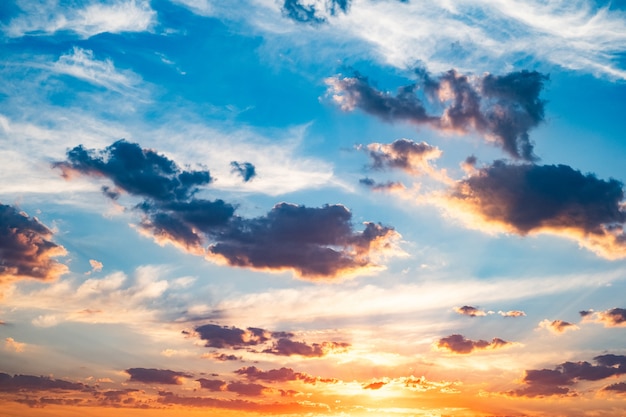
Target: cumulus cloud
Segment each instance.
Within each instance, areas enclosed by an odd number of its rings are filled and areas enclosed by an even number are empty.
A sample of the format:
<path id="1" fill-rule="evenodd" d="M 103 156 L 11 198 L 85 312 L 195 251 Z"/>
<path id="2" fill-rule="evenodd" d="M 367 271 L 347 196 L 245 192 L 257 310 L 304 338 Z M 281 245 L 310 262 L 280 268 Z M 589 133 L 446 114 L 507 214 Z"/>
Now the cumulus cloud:
<path id="1" fill-rule="evenodd" d="M 622 308 L 613 308 L 605 311 L 597 312 L 592 310 L 586 311 L 581 311 L 580 314 L 584 321 L 592 321 L 596 322 L 601 323 L 606 327 L 626 327 L 626 309 Z"/>
<path id="2" fill-rule="evenodd" d="M 539 323 L 539 328 L 547 330 L 555 334 L 561 334 L 567 331 L 572 330 L 577 330 L 580 328 L 576 325 L 562 320 L 556 320 L 552 321 L 545 319 Z"/>
<path id="3" fill-rule="evenodd" d="M 245 183 L 253 179 L 256 175 L 256 169 L 254 165 L 248 162 L 242 162 L 232 161 L 230 164 L 232 168 L 232 172 L 239 174 L 242 178 Z"/>
<path id="4" fill-rule="evenodd" d="M 358 73 L 350 77 L 338 75 L 327 79 L 328 93 L 343 111 L 352 111 L 357 108 L 382 120 L 389 122 L 402 121 L 420 125 L 425 125 L 434 129 L 464 134 L 473 131 L 480 132 L 514 158 L 529 161 L 536 159 L 528 132 L 544 120 L 544 101 L 539 96 L 548 77 L 535 71 L 524 71 L 514 72 L 501 76 L 490 74 L 482 76 L 470 76 L 461 74 L 455 70 L 451 70 L 438 77 L 433 77 L 421 68 L 416 71 L 418 82 L 401 87 L 395 95 L 389 92 L 381 91 L 374 87 L 367 78 Z M 424 103 L 423 98 L 428 98 L 439 102 L 444 109 L 439 115 L 428 111 Z"/>
<path id="5" fill-rule="evenodd" d="M 566 362 L 559 365 L 553 369 L 527 370 L 523 379 L 524 387 L 507 393 L 510 395 L 516 396 L 541 397 L 555 395 L 575 394 L 571 387 L 581 380 L 590 381 L 596 381 L 615 376 L 626 374 L 626 356 L 610 354 L 595 356 L 594 361 L 598 364 L 594 365 L 586 361 L 576 362 Z"/>
<path id="6" fill-rule="evenodd" d="M 495 337 L 491 342 L 484 340 L 479 340 L 475 341 L 466 338 L 462 335 L 458 334 L 454 334 L 440 339 L 435 346 L 441 349 L 447 350 L 454 353 L 461 354 L 468 354 L 478 350 L 494 350 L 512 345 L 512 343 Z"/>
<path id="7" fill-rule="evenodd" d="M 272 339 L 272 333 L 263 329 L 255 328 L 240 329 L 235 327 L 227 327 L 211 324 L 207 324 L 197 327 L 195 330 L 201 339 L 206 341 L 205 347 L 224 348 L 233 348 L 237 349 L 245 347 L 259 345 Z"/>
<path id="8" fill-rule="evenodd" d="M 351 346 L 347 343 L 341 342 L 327 342 L 308 344 L 306 342 L 294 341 L 295 334 L 288 332 L 273 332 L 263 329 L 250 327 L 246 329 L 209 324 L 200 326 L 195 329 L 195 335 L 206 341 L 204 346 L 208 347 L 230 349 L 240 349 L 270 344 L 270 346 L 262 350 L 262 353 L 267 353 L 282 356 L 287 356 L 298 355 L 308 357 L 319 357 L 324 356 L 332 352 L 344 352 Z"/>
<path id="9" fill-rule="evenodd" d="M 68 272 L 68 267 L 53 259 L 66 254 L 65 248 L 51 241 L 53 233 L 36 218 L 32 218 L 12 206 L 0 204 L 0 282 L 23 278 L 33 278 L 45 281 L 53 280 Z"/>
<path id="10" fill-rule="evenodd" d="M 156 384 L 179 385 L 183 384 L 183 378 L 191 378 L 192 376 L 186 373 L 163 369 L 145 368 L 129 368 L 124 371 L 130 375 L 129 381 L 134 382 L 138 382 L 150 384 Z"/>
<path id="11" fill-rule="evenodd" d="M 247 219 L 235 215 L 236 207 L 219 199 L 212 201 L 194 198 L 200 187 L 210 184 L 213 180 L 208 170 L 193 171 L 181 170 L 173 161 L 151 149 L 142 149 L 139 145 L 120 140 L 100 151 L 85 149 L 82 145 L 67 151 L 67 160 L 53 164 L 67 179 L 76 174 L 107 178 L 113 182 L 113 188 L 103 187 L 104 194 L 116 200 L 122 192 L 145 198 L 133 208 L 144 214 L 139 229 L 150 234 L 160 243 L 172 243 L 188 251 L 231 266 L 273 271 L 291 270 L 301 278 L 332 278 L 365 272 L 382 268 L 376 261 L 385 256 L 401 253 L 395 244 L 400 236 L 393 228 L 370 222 L 364 222 L 364 230 L 358 232 L 353 228 L 351 211 L 339 204 L 313 208 L 280 202 L 265 216 Z"/>
<path id="12" fill-rule="evenodd" d="M 366 221 L 364 231 L 354 231 L 351 221 L 352 213 L 343 205 L 326 205 L 320 208 L 314 208 L 284 203 L 279 203 L 265 216 L 247 220 L 236 218 L 230 223 L 230 227 L 219 236 L 219 241 L 208 246 L 210 255 L 223 260 L 230 265 L 268 270 L 280 270 L 291 269 L 304 278 L 329 278 L 366 271 L 378 267 L 372 256 L 396 252 L 394 241 L 400 236 L 393 228 Z"/>
<path id="13" fill-rule="evenodd" d="M 509 164 L 503 161 L 496 161 L 491 165 L 478 169 L 474 174 L 457 182 L 438 203 L 447 212 L 464 220 L 472 227 L 504 231 L 521 235 L 544 232 L 576 239 L 583 246 L 606 258 L 613 259 L 626 256 L 626 237 L 623 227 L 626 217 L 623 207 L 624 194 L 621 183 L 615 179 L 602 180 L 591 174 L 584 174 L 566 165 Z"/>
<path id="14" fill-rule="evenodd" d="M 5 34 L 11 37 L 19 37 L 41 33 L 52 34 L 61 31 L 72 31 L 81 37 L 86 38 L 102 33 L 139 32 L 149 30 L 156 21 L 156 12 L 151 8 L 149 0 L 113 0 L 105 3 L 94 1 L 89 1 L 82 7 L 63 5 L 57 0 L 34 3 L 27 1 L 18 1 L 18 5 L 23 13 L 12 19 L 4 29 Z"/>
<path id="15" fill-rule="evenodd" d="M 473 317 L 486 316 L 487 312 L 476 307 L 465 305 L 466 306 L 459 307 L 455 307 L 453 310 L 459 314 L 468 316 Z"/>
<path id="16" fill-rule="evenodd" d="M 606 391 L 612 391 L 620 393 L 626 393 L 626 382 L 618 382 L 620 383 L 615 383 L 605 387 L 603 390 Z"/>
<path id="17" fill-rule="evenodd" d="M 371 168 L 377 170 L 381 170 L 386 168 L 393 169 L 399 169 L 411 175 L 429 175 L 438 178 L 445 178 L 445 171 L 437 171 L 431 161 L 438 159 L 443 153 L 436 147 L 423 142 L 418 143 L 408 139 L 399 139 L 389 144 L 373 143 L 363 146 L 359 146 L 358 149 L 366 150 L 372 161 Z M 376 187 L 381 185 L 373 184 L 369 184 L 361 180 L 364 185 Z M 395 187 L 395 183 L 388 183 L 386 188 L 391 188 Z"/>

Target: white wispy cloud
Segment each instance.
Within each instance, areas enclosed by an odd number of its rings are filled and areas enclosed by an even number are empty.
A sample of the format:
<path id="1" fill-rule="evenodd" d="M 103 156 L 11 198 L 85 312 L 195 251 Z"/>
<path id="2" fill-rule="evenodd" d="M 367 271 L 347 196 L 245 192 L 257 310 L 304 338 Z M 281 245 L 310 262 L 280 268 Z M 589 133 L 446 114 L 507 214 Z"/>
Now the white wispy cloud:
<path id="1" fill-rule="evenodd" d="M 93 51 L 77 47 L 74 47 L 71 52 L 61 55 L 57 61 L 52 65 L 51 70 L 57 73 L 69 75 L 114 91 L 127 94 L 137 90 L 137 85 L 141 83 L 141 78 L 136 74 L 129 70 L 117 70 L 111 59 L 99 60 L 95 57 Z"/>
<path id="2" fill-rule="evenodd" d="M 22 0 L 17 3 L 23 13 L 13 19 L 2 29 L 6 35 L 13 38 L 28 35 L 52 34 L 61 31 L 71 31 L 84 38 L 88 38 L 100 33 L 140 32 L 148 30 L 156 23 L 156 12 L 151 8 L 149 0 L 115 0 L 103 2 L 89 1 L 80 6 L 70 7 L 64 6 L 57 0 L 49 0 L 41 2 L 34 2 L 27 0 Z"/>
<path id="3" fill-rule="evenodd" d="M 254 0 L 250 6 L 254 13 L 244 13 L 240 7 L 213 6 L 210 14 L 233 19 L 245 19 L 260 31 L 275 36 L 268 41 L 286 45 L 303 41 L 316 44 L 316 51 L 335 51 L 335 59 L 344 59 L 347 47 L 352 56 L 371 57 L 373 47 L 375 58 L 384 63 L 403 69 L 410 68 L 420 63 L 437 72 L 453 68 L 476 72 L 501 72 L 542 63 L 616 79 L 626 79 L 626 70 L 619 60 L 626 46 L 626 12 L 599 7 L 590 0 L 557 0 L 549 2 L 538 0 L 471 0 L 449 1 L 429 0 L 408 2 L 369 0 L 355 0 L 348 13 L 328 16 L 327 23 L 313 27 L 290 21 L 281 14 L 279 2 L 272 0 Z M 298 31 L 298 38 L 292 35 Z"/>

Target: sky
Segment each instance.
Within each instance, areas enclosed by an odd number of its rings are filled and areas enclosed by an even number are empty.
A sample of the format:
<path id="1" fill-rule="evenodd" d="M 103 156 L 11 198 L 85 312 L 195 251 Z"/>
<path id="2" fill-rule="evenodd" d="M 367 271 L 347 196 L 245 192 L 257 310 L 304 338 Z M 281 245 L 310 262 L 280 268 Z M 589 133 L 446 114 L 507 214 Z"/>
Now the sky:
<path id="1" fill-rule="evenodd" d="M 580 0 L 7 0 L 0 2 L 0 407 L 2 416 L 188 416 L 427 417 L 618 416 L 626 410 L 626 170 L 626 2 Z"/>

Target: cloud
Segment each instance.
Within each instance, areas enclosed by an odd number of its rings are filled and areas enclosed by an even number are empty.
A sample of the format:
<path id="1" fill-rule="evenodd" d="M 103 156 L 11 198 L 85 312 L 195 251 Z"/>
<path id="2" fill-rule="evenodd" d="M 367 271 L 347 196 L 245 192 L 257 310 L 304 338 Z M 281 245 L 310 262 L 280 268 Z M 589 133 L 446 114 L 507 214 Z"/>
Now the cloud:
<path id="1" fill-rule="evenodd" d="M 403 121 L 419 125 L 425 125 L 437 130 L 455 132 L 463 134 L 474 131 L 484 134 L 488 140 L 498 145 L 509 155 L 514 158 L 529 161 L 536 159 L 528 132 L 544 120 L 544 101 L 538 97 L 548 77 L 535 71 L 519 71 L 500 76 L 489 74 L 482 76 L 466 76 L 452 69 L 435 79 L 422 69 L 417 69 L 418 82 L 398 88 L 396 95 L 375 89 L 367 78 L 358 73 L 350 77 L 336 76 L 327 78 L 328 94 L 344 111 L 351 111 L 358 108 L 387 122 Z M 421 97 L 437 101 L 444 107 L 440 115 L 430 114 L 417 92 L 421 92 Z"/>
<path id="2" fill-rule="evenodd" d="M 365 385 L 364 384 L 363 389 L 377 390 L 381 388 L 389 382 L 385 381 L 377 381 Z"/>
<path id="3" fill-rule="evenodd" d="M 411 175 L 419 175 L 426 174 L 438 177 L 442 175 L 435 170 L 430 162 L 439 158 L 443 153 L 436 147 L 423 142 L 418 143 L 408 139 L 399 139 L 389 144 L 373 143 L 364 146 L 360 146 L 359 148 L 367 151 L 372 161 L 371 168 L 379 170 L 384 168 L 399 169 Z"/>
<path id="4" fill-rule="evenodd" d="M 181 396 L 168 392 L 160 392 L 158 402 L 165 405 L 180 405 L 189 407 L 212 408 L 256 412 L 270 414 L 299 414 L 321 412 L 328 412 L 327 406 L 309 402 L 279 403 L 258 403 L 250 401 L 238 399 L 229 400 L 206 397 L 189 397 Z"/>
<path id="5" fill-rule="evenodd" d="M 626 382 L 618 382 L 620 383 L 615 383 L 605 387 L 603 390 L 606 391 L 614 391 L 620 393 L 626 393 Z"/>
<path id="6" fill-rule="evenodd" d="M 142 32 L 150 29 L 156 21 L 156 13 L 150 6 L 150 2 L 145 0 L 113 0 L 104 4 L 96 1 L 89 2 L 82 8 L 63 5 L 57 0 L 52 0 L 41 3 L 34 4 L 28 1 L 19 1 L 18 4 L 24 13 L 12 19 L 4 29 L 6 35 L 13 38 L 27 35 L 52 34 L 62 31 L 74 32 L 84 39 L 102 33 Z"/>
<path id="7" fill-rule="evenodd" d="M 498 314 L 504 317 L 521 317 L 526 316 L 526 313 L 524 311 L 516 310 L 510 310 L 510 311 L 503 312 L 505 311 L 498 311 Z"/>
<path id="8" fill-rule="evenodd" d="M 233 382 L 229 383 L 221 380 L 211 380 L 204 378 L 197 379 L 203 389 L 215 392 L 233 392 L 243 396 L 260 396 L 268 389 L 264 386 L 259 384 L 253 383 Z"/>
<path id="9" fill-rule="evenodd" d="M 92 268 L 90 272 L 98 272 L 102 271 L 103 267 L 103 263 L 96 260 L 91 259 L 90 258 L 89 263 L 91 267 Z"/>
<path id="10" fill-rule="evenodd" d="M 259 380 L 272 383 L 273 382 L 301 381 L 308 384 L 314 384 L 318 382 L 327 383 L 335 383 L 339 381 L 332 378 L 326 378 L 314 377 L 308 374 L 300 372 L 296 372 L 291 368 L 283 367 L 279 369 L 273 369 L 266 371 L 264 371 L 254 366 L 250 366 L 241 368 L 235 371 L 236 374 L 243 375 L 250 380 Z"/>
<path id="11" fill-rule="evenodd" d="M 598 365 L 593 365 L 586 361 L 576 362 L 566 362 L 559 365 L 554 369 L 526 370 L 523 382 L 526 386 L 520 389 L 508 392 L 509 395 L 517 396 L 538 397 L 557 395 L 563 395 L 573 393 L 570 387 L 580 380 L 591 381 L 596 381 L 615 376 L 626 374 L 626 356 L 620 355 L 607 354 L 598 356 L 593 359 Z"/>
<path id="12" fill-rule="evenodd" d="M 351 0 L 284 0 L 281 9 L 284 16 L 297 22 L 313 24 L 318 24 L 326 22 L 329 16 L 335 16 L 338 12 L 347 13 Z"/>
<path id="13" fill-rule="evenodd" d="M 240 329 L 235 327 L 225 327 L 212 324 L 207 324 L 196 328 L 195 330 L 201 339 L 206 341 L 205 346 L 219 348 L 233 348 L 237 349 L 249 346 L 253 346 L 261 344 L 272 339 L 272 333 L 263 329 L 255 328 Z"/>
<path id="14" fill-rule="evenodd" d="M 211 260 L 233 266 L 272 271 L 290 270 L 302 278 L 333 278 L 371 271 L 382 268 L 377 262 L 379 258 L 400 253 L 395 242 L 401 237 L 393 228 L 365 221 L 363 231 L 355 231 L 351 222 L 352 214 L 346 207 L 337 204 L 314 208 L 279 202 L 267 215 L 251 219 L 245 219 L 234 214 L 236 207 L 219 199 L 214 201 L 194 198 L 200 187 L 214 181 L 208 170 L 194 171 L 181 170 L 174 161 L 149 149 L 142 149 L 139 145 L 120 140 L 100 151 L 86 149 L 81 145 L 67 151 L 67 161 L 55 162 L 53 166 L 60 169 L 64 177 L 69 178 L 76 174 L 109 178 L 116 188 L 103 187 L 104 194 L 116 200 L 121 192 L 143 197 L 145 201 L 133 207 L 144 214 L 139 229 L 151 235 L 160 243 L 172 243 L 192 253 L 204 256 Z"/>
<path id="15" fill-rule="evenodd" d="M 67 152 L 67 161 L 53 163 L 53 167 L 61 169 L 64 178 L 71 178 L 73 174 L 80 174 L 111 179 L 118 190 L 152 199 L 156 201 L 177 201 L 187 199 L 196 192 L 198 186 L 209 184 L 212 180 L 208 170 L 198 171 L 182 171 L 173 161 L 151 149 L 143 149 L 137 144 L 128 142 L 124 140 L 118 140 L 111 145 L 100 151 L 87 149 L 80 145 Z"/>
<path id="16" fill-rule="evenodd" d="M 475 307 L 464 305 L 466 306 L 459 307 L 455 307 L 453 310 L 459 314 L 468 316 L 473 317 L 486 316 L 487 314 L 486 312 Z"/>
<path id="17" fill-rule="evenodd" d="M 51 241 L 53 233 L 36 218 L 32 218 L 12 206 L 0 204 L 0 282 L 23 278 L 33 278 L 45 281 L 51 281 L 68 272 L 68 268 L 52 258 L 66 255 L 65 248 Z"/>
<path id="18" fill-rule="evenodd" d="M 287 338 L 282 338 L 277 340 L 271 348 L 263 351 L 263 352 L 281 356 L 290 356 L 297 355 L 307 357 L 321 357 L 333 352 L 345 352 L 350 345 L 348 343 L 338 342 L 332 342 L 314 343 L 310 345 L 304 342 L 293 341 Z"/>
<path id="19" fill-rule="evenodd" d="M 169 370 L 149 368 L 129 368 L 124 371 L 130 375 L 129 381 L 134 382 L 138 382 L 152 384 L 182 385 L 183 378 L 191 378 L 192 376 L 186 373 Z"/>
<path id="20" fill-rule="evenodd" d="M 27 375 L 16 375 L 12 376 L 5 373 L 0 373 L 0 391 L 5 392 L 36 391 L 50 391 L 54 390 L 73 391 L 82 391 L 88 389 L 86 385 L 48 377 Z"/>
<path id="21" fill-rule="evenodd" d="M 626 309 L 622 308 L 613 308 L 605 311 L 599 312 L 594 312 L 593 310 L 585 311 L 581 311 L 580 314 L 584 321 L 592 321 L 604 324 L 605 327 L 626 327 Z"/>
<path id="22" fill-rule="evenodd" d="M 77 47 L 73 47 L 71 53 L 65 54 L 60 56 L 57 62 L 52 65 L 52 71 L 61 74 L 69 75 L 88 82 L 92 84 L 101 86 L 110 90 L 127 95 L 137 89 L 137 85 L 141 82 L 140 76 L 130 71 L 120 71 L 116 69 L 112 61 L 109 59 L 102 61 L 95 59 L 93 51 Z"/>
<path id="23" fill-rule="evenodd" d="M 472 341 L 459 334 L 454 334 L 443 338 L 438 341 L 436 346 L 441 349 L 444 349 L 457 354 L 468 354 L 478 350 L 490 350 L 497 349 L 512 345 L 513 343 L 495 337 L 491 342 L 483 340 Z"/>
<path id="24" fill-rule="evenodd" d="M 565 165 L 510 164 L 503 161 L 496 161 L 491 165 L 479 169 L 472 175 L 456 183 L 440 201 L 434 201 L 450 214 L 465 220 L 469 226 L 487 230 L 492 229 L 523 235 L 534 233 L 550 233 L 575 239 L 583 246 L 606 258 L 613 259 L 626 256 L 626 236 L 623 230 L 626 214 L 622 208 L 624 195 L 621 182 L 613 179 L 607 181 L 596 178 L 593 174 L 584 174 Z"/>
<path id="25" fill-rule="evenodd" d="M 539 323 L 539 327 L 547 330 L 555 334 L 561 334 L 569 330 L 577 330 L 580 328 L 574 324 L 561 320 L 556 320 L 552 321 L 545 319 Z"/>
<path id="26" fill-rule="evenodd" d="M 17 342 L 16 340 L 10 337 L 6 337 L 8 338 L 5 338 L 5 349 L 11 351 L 13 351 L 19 353 L 24 352 L 26 347 L 26 343 Z"/>
<path id="27" fill-rule="evenodd" d="M 364 178 L 359 180 L 359 183 L 364 186 L 369 188 L 374 191 L 401 191 L 407 188 L 400 182 L 395 182 L 389 181 L 385 183 L 378 183 L 374 180 L 370 178 Z"/>
<path id="28" fill-rule="evenodd" d="M 266 348 L 261 352 L 282 356 L 287 356 L 298 355 L 308 357 L 320 357 L 332 352 L 345 352 L 350 345 L 343 342 L 330 342 L 314 343 L 310 345 L 306 343 L 292 340 L 295 336 L 293 333 L 278 331 L 280 332 L 273 332 L 263 329 L 250 327 L 244 330 L 236 327 L 228 327 L 211 324 L 207 324 L 195 328 L 195 335 L 206 341 L 204 346 L 208 347 L 232 349 L 241 349 L 271 343 L 271 347 Z"/>
<path id="29" fill-rule="evenodd" d="M 351 221 L 352 213 L 343 205 L 326 205 L 320 208 L 314 208 L 284 203 L 279 203 L 265 216 L 247 220 L 236 218 L 230 223 L 230 227 L 219 236 L 219 241 L 208 246 L 210 254 L 218 259 L 222 259 L 231 266 L 246 267 L 263 270 L 281 270 L 290 269 L 303 278 L 331 278 L 368 271 L 379 267 L 372 258 L 387 253 L 397 253 L 393 242 L 400 236 L 394 229 L 370 222 L 365 222 L 365 229 L 359 232 L 354 231 Z"/>
<path id="30" fill-rule="evenodd" d="M 254 165 L 248 162 L 241 162 L 233 161 L 230 163 L 233 172 L 238 173 L 242 178 L 245 183 L 253 179 L 256 175 L 256 170 Z"/>

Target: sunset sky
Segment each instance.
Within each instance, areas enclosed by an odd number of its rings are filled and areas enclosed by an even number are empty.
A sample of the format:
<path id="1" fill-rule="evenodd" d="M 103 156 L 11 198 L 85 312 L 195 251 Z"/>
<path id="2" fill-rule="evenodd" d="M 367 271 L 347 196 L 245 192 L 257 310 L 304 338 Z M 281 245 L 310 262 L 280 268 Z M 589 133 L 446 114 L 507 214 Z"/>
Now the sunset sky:
<path id="1" fill-rule="evenodd" d="M 358 417 L 621 416 L 626 408 L 626 99 L 626 1 L 575 0 L 3 0 L 0 7 L 0 416 L 257 416 Z"/>

